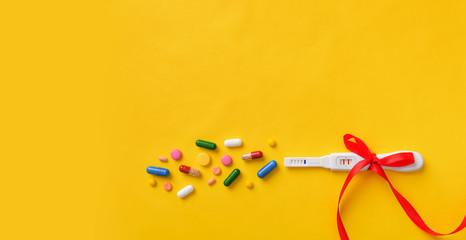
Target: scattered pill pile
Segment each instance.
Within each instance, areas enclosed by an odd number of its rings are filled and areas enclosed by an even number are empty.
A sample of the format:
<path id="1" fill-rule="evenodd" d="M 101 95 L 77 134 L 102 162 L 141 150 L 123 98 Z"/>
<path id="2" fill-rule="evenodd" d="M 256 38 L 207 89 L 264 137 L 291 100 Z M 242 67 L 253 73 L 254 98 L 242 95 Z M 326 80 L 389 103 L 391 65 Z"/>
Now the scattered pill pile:
<path id="1" fill-rule="evenodd" d="M 256 173 L 259 178 L 264 178 L 277 167 L 277 161 L 271 160 Z M 147 173 L 157 176 L 166 177 L 170 174 L 169 170 L 161 167 L 149 166 L 146 170 Z M 232 187 L 235 180 L 239 177 L 241 173 L 240 169 L 236 168 L 224 179 L 224 186 L 228 187 Z M 201 171 L 186 165 L 179 165 L 179 172 L 195 177 L 201 176 Z M 210 165 L 212 161 L 211 156 L 207 153 L 202 152 L 198 155 L 196 160 L 199 165 L 205 167 Z M 198 140 L 195 143 L 198 147 L 216 151 L 217 147 L 215 143 L 203 140 Z M 262 151 L 255 151 L 243 154 L 241 157 L 242 160 L 246 160 L 259 159 L 263 157 Z M 177 196 L 180 198 L 184 198 L 194 191 L 194 185 L 188 185 L 177 192 Z M 225 147 L 230 148 L 242 146 L 243 142 L 241 139 L 228 139 L 224 141 Z M 182 157 L 182 152 L 178 149 L 171 150 L 170 157 L 174 160 L 180 160 Z M 232 164 L 232 157 L 229 155 L 223 155 L 221 158 L 221 162 L 224 166 L 228 166 Z M 211 171 L 213 175 L 218 176 L 222 173 L 220 166 L 214 166 Z M 162 188 L 166 191 L 171 191 L 173 187 L 170 182 L 165 182 Z M 271 138 L 267 140 L 267 144 L 272 148 L 276 147 L 276 140 Z M 157 181 L 153 177 L 148 180 L 148 184 L 152 187 L 157 186 Z M 252 189 L 255 186 L 251 180 L 246 180 L 245 185 L 248 189 Z M 207 181 L 207 185 L 211 186 L 215 184 L 217 180 L 212 178 Z M 160 155 L 157 159 L 161 162 L 167 162 L 168 158 Z"/>

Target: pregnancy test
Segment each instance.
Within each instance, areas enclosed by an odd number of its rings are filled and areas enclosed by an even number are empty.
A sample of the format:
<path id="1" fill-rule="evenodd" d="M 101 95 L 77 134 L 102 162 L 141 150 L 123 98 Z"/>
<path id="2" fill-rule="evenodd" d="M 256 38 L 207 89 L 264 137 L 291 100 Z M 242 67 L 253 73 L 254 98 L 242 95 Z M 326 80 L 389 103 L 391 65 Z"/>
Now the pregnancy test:
<path id="1" fill-rule="evenodd" d="M 328 155 L 321 157 L 288 157 L 284 158 L 284 167 L 321 167 L 330 169 L 333 171 L 349 171 L 360 161 L 364 159 L 358 155 L 354 153 L 349 152 L 347 153 L 332 153 Z M 416 152 L 410 151 L 399 151 L 386 154 L 377 154 L 376 156 L 380 159 L 393 154 L 401 153 L 405 152 L 409 152 L 413 153 L 415 160 L 413 164 L 407 166 L 399 167 L 390 167 L 382 166 L 383 169 L 387 169 L 400 172 L 405 172 L 414 171 L 420 169 L 423 165 L 424 161 L 422 155 Z M 368 170 L 369 165 L 361 169 L 362 170 Z"/>

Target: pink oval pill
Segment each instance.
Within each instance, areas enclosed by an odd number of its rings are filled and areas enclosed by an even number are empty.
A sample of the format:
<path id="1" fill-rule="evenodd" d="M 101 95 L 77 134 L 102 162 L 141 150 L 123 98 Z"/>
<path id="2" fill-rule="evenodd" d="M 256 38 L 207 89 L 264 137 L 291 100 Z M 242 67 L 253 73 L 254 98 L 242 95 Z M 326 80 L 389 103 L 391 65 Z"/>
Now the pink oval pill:
<path id="1" fill-rule="evenodd" d="M 168 160 L 166 157 L 160 156 L 159 155 L 158 160 L 159 160 L 163 162 L 167 162 Z"/>
<path id="2" fill-rule="evenodd" d="M 210 179 L 207 183 L 208 185 L 212 185 L 217 181 L 215 180 L 217 179 L 214 178 Z"/>
<path id="3" fill-rule="evenodd" d="M 222 172 L 221 171 L 220 167 L 216 166 L 212 168 L 212 172 L 214 175 L 218 175 Z"/>
<path id="4" fill-rule="evenodd" d="M 227 155 L 223 155 L 225 156 L 222 156 L 221 161 L 222 164 L 226 166 L 230 165 L 232 163 L 232 159 L 231 156 Z"/>
<path id="5" fill-rule="evenodd" d="M 172 184 L 169 182 L 165 182 L 163 186 L 164 190 L 169 191 L 173 190 L 172 189 Z"/>
<path id="6" fill-rule="evenodd" d="M 179 160 L 182 156 L 182 154 L 180 150 L 176 149 L 174 149 L 173 151 L 172 149 L 170 156 L 171 154 L 171 158 L 175 160 Z"/>

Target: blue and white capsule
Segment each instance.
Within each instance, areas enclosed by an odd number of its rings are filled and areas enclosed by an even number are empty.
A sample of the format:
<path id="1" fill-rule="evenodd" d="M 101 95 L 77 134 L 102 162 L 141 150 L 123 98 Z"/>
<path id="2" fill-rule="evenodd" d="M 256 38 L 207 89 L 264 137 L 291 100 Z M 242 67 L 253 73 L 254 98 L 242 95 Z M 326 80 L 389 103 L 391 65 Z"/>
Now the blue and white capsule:
<path id="1" fill-rule="evenodd" d="M 146 170 L 147 172 L 147 173 L 155 175 L 167 177 L 169 174 L 169 170 L 164 168 L 149 166 L 149 168 L 148 166 Z"/>
<path id="2" fill-rule="evenodd" d="M 257 176 L 260 178 L 264 178 L 266 176 L 273 170 L 277 167 L 277 162 L 274 160 L 272 160 L 263 167 L 257 172 Z"/>

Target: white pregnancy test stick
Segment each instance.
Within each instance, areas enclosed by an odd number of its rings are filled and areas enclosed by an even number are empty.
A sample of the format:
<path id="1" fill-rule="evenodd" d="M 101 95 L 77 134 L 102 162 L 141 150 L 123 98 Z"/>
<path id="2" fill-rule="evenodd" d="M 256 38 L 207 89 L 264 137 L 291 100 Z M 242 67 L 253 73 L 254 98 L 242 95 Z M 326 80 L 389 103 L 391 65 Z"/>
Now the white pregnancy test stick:
<path id="1" fill-rule="evenodd" d="M 284 167 L 321 167 L 330 169 L 334 171 L 350 171 L 357 162 L 358 162 L 364 159 L 358 155 L 354 153 L 349 152 L 347 153 L 332 153 L 329 155 L 321 157 L 288 157 L 284 158 Z M 405 172 L 414 171 L 420 169 L 423 165 L 424 161 L 422 155 L 416 152 L 410 151 L 398 151 L 393 153 L 383 154 L 378 154 L 376 155 L 379 159 L 393 154 L 405 152 L 409 152 L 413 153 L 415 160 L 413 164 L 407 166 L 399 167 L 390 167 L 382 166 L 382 168 L 400 172 Z M 362 170 L 367 170 L 369 166 L 365 166 Z"/>

